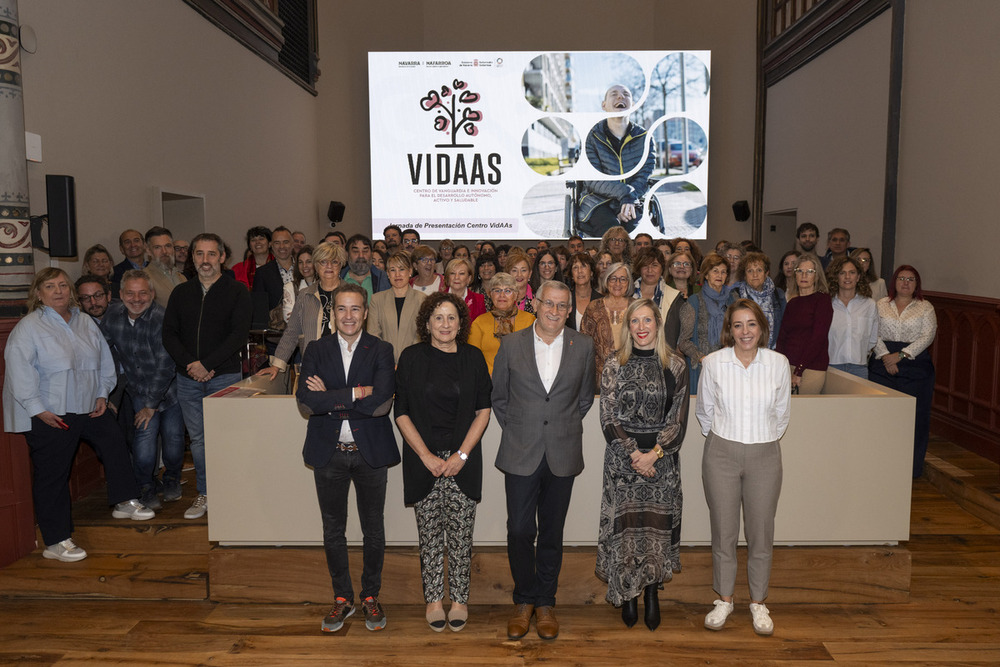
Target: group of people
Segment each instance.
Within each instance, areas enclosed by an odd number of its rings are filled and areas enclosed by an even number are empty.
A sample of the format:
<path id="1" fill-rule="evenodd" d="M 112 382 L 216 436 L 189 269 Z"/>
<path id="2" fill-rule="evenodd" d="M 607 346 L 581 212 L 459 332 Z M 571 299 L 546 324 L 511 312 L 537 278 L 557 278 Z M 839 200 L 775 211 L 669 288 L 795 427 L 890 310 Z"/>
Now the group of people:
<path id="1" fill-rule="evenodd" d="M 192 279 L 174 268 L 181 260 L 167 229 L 122 234 L 122 273 L 84 276 L 74 288 L 59 268 L 40 271 L 31 289 L 30 313 L 15 329 L 7 346 L 6 429 L 26 432 L 35 467 L 35 500 L 48 558 L 78 560 L 87 554 L 73 543 L 67 480 L 78 439 L 94 443 L 109 469 L 108 498 L 117 517 L 150 518 L 161 502 L 180 499 L 179 473 L 187 428 L 197 479 L 197 497 L 185 516 L 196 518 L 207 511 L 201 398 L 240 379 L 240 355 L 251 325 L 251 293 L 266 299 L 271 320 L 281 333 L 261 374 L 274 378 L 300 363 L 295 395 L 309 418 L 302 458 L 313 470 L 335 603 L 321 627 L 336 633 L 356 610 L 345 536 L 348 486 L 354 483 L 364 541 L 360 603 L 368 630 L 384 629 L 387 617 L 379 599 L 385 542 L 383 519 L 388 467 L 402 462 L 405 503 L 415 510 L 427 623 L 434 631 L 460 630 L 468 623 L 472 535 L 484 470 L 480 441 L 493 414 L 502 430 L 495 465 L 505 476 L 509 560 L 514 586 L 508 637 L 519 640 L 532 626 L 546 640 L 560 634 L 554 609 L 562 552 L 562 535 L 575 477 L 583 468 L 583 420 L 599 393 L 600 423 L 606 439 L 596 575 L 608 584 L 607 598 L 630 628 L 637 622 L 640 596 L 647 628 L 660 624 L 658 590 L 678 569 L 682 500 L 678 452 L 685 435 L 691 395 L 706 444 L 702 472 L 711 520 L 714 589 L 719 595 L 704 624 L 718 631 L 732 611 L 741 516 L 749 549 L 750 609 L 756 633 L 771 634 L 773 627 L 766 605 L 776 507 L 781 485 L 780 439 L 788 423 L 792 393 L 820 393 L 829 365 L 918 396 L 914 477 L 922 466 L 933 377 L 928 348 L 936 333 L 933 307 L 923 299 L 918 271 L 907 265 L 897 268 L 881 299 L 869 249 L 851 248 L 846 230 L 832 230 L 826 256 L 814 254 L 818 230 L 808 222 L 798 229 L 798 248 L 782 257 L 773 277 L 770 259 L 751 244 L 720 243 L 705 256 L 694 239 L 655 239 L 614 225 L 590 251 L 579 236 L 556 248 L 543 241 L 528 249 L 483 241 L 471 248 L 444 241 L 436 252 L 415 231 L 388 226 L 381 240 L 332 232 L 314 246 L 288 228 L 250 228 L 244 260 L 227 270 L 229 251 L 218 236 L 202 233 L 189 244 Z M 117 384 L 132 405 L 131 463 L 125 437 L 105 406 Z M 156 478 L 157 441 L 162 441 L 163 477 Z M 88 272 L 111 261 L 85 257 Z M 170 286 L 154 282 L 154 271 L 170 277 Z M 445 554 L 450 604 L 444 608 Z M 405 442 L 400 456 L 391 419 Z"/>

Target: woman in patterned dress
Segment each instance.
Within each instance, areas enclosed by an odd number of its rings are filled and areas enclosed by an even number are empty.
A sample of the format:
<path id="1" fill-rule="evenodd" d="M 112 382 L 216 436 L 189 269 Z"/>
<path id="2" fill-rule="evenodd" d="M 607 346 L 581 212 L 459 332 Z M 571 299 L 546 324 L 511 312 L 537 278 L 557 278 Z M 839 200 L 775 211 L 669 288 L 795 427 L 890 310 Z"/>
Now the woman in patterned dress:
<path id="1" fill-rule="evenodd" d="M 689 402 L 688 373 L 685 361 L 671 350 L 664 337 L 660 310 L 651 299 L 637 299 L 627 307 L 615 354 L 609 357 L 602 370 L 600 408 L 602 428 L 607 441 L 596 569 L 597 577 L 608 583 L 607 601 L 621 607 L 623 623 L 632 628 L 638 617 L 638 596 L 644 591 L 644 621 L 651 631 L 660 623 L 658 590 L 662 582 L 670 580 L 674 571 L 680 571 L 679 552 L 682 498 L 678 452 L 685 434 Z"/>
<path id="2" fill-rule="evenodd" d="M 427 623 L 437 633 L 447 627 L 457 632 L 465 626 L 468 615 L 472 541 L 476 507 L 482 496 L 482 458 L 480 440 L 489 422 L 492 386 L 484 357 L 479 349 L 467 343 L 471 324 L 468 310 L 463 300 L 451 293 L 435 292 L 425 299 L 416 318 L 420 342 L 405 349 L 399 359 L 396 375 L 395 420 L 405 440 L 402 457 L 405 504 L 415 508 Z M 451 607 L 446 617 L 444 610 L 444 553 L 448 553 L 448 576 Z"/>

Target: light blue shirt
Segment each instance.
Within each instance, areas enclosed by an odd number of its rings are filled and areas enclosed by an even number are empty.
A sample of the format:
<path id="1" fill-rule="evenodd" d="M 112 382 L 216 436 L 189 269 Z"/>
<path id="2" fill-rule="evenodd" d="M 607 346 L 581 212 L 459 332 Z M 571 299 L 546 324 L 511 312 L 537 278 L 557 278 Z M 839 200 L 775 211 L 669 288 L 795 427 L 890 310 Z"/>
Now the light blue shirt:
<path id="1" fill-rule="evenodd" d="M 114 362 L 108 345 L 93 319 L 73 307 L 68 324 L 53 308 L 43 306 L 24 317 L 14 328 L 9 337 L 4 354 L 6 364 L 3 393 L 4 429 L 8 432 L 25 432 L 31 430 L 31 418 L 47 410 L 58 415 L 90 413 L 95 409 L 97 398 L 107 398 L 117 381 Z"/>

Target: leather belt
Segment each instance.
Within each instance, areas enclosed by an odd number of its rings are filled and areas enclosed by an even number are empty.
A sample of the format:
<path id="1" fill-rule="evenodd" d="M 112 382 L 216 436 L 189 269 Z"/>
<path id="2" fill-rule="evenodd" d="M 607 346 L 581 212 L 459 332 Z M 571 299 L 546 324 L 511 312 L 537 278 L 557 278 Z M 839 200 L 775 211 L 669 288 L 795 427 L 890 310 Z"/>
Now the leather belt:
<path id="1" fill-rule="evenodd" d="M 349 443 L 345 443 L 339 442 L 335 445 L 339 451 L 346 452 L 355 452 L 359 450 L 355 442 Z"/>

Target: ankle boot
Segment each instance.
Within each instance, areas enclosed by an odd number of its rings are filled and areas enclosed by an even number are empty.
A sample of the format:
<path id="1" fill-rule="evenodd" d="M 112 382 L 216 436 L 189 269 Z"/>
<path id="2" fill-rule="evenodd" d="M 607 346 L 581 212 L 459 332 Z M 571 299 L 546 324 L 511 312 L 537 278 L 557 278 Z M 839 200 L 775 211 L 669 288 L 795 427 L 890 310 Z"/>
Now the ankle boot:
<path id="1" fill-rule="evenodd" d="M 622 606 L 621 616 L 625 625 L 630 628 L 634 626 L 638 619 L 638 598 L 634 598 L 625 601 Z"/>
<path id="2" fill-rule="evenodd" d="M 659 584 L 651 584 L 645 588 L 644 601 L 644 620 L 646 625 L 651 631 L 657 628 L 661 621 L 658 594 Z"/>

